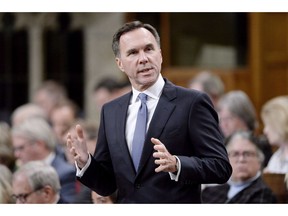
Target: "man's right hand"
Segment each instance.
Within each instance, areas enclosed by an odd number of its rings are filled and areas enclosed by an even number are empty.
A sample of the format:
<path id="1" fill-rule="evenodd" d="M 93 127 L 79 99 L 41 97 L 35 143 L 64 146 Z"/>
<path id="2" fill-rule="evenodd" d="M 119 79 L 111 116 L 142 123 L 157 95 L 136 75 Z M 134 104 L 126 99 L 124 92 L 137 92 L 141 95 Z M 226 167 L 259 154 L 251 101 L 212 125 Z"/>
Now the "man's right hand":
<path id="1" fill-rule="evenodd" d="M 69 149 L 69 150 L 77 164 L 80 169 L 81 169 L 84 167 L 88 160 L 89 156 L 89 154 L 87 150 L 86 141 L 84 137 L 84 133 L 82 128 L 78 123 L 75 128 L 75 135 L 73 135 L 69 132 L 67 136 L 67 139 L 66 144 Z"/>

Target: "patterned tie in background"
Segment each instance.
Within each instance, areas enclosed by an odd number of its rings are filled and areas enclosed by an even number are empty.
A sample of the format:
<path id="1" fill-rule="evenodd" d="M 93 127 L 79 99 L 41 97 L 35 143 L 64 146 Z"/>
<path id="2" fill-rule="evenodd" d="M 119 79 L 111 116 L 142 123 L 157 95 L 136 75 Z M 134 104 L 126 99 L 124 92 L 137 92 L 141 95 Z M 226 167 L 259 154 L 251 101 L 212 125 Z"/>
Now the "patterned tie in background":
<path id="1" fill-rule="evenodd" d="M 141 104 L 139 109 L 138 112 L 135 130 L 133 139 L 132 144 L 132 158 L 136 172 L 138 169 L 138 167 L 141 156 L 144 143 L 146 134 L 147 116 L 147 108 L 146 104 L 147 100 L 147 95 L 143 93 L 140 93 L 137 97 L 141 100 Z"/>

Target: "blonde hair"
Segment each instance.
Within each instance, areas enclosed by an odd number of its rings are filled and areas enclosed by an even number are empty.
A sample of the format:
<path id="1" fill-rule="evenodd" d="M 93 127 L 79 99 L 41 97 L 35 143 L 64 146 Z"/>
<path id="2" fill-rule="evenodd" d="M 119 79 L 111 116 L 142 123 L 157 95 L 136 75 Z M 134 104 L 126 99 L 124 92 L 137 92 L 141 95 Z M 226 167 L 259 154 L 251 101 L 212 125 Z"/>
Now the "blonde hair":
<path id="1" fill-rule="evenodd" d="M 9 168 L 5 166 L 0 164 L 0 174 L 1 172 L 0 179 L 0 203 L 5 204 L 11 203 L 15 203 L 11 197 L 12 193 L 12 173 L 9 169 Z"/>
<path id="2" fill-rule="evenodd" d="M 283 141 L 288 141 L 288 96 L 279 96 L 274 98 L 273 98 L 266 102 L 263 106 L 261 110 L 261 117 L 264 122 L 264 124 L 268 124 L 278 132 L 278 133 L 281 137 Z"/>

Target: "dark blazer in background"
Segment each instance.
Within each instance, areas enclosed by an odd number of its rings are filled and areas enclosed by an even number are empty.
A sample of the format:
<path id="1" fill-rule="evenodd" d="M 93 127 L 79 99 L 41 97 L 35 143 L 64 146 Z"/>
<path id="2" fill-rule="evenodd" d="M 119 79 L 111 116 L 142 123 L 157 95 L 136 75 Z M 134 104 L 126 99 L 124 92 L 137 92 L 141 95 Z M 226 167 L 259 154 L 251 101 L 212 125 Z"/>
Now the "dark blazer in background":
<path id="1" fill-rule="evenodd" d="M 74 203 L 77 194 L 76 185 L 75 168 L 76 167 L 71 164 L 70 164 L 61 156 L 57 154 L 56 154 L 55 158 L 52 162 L 51 164 L 55 169 L 59 176 L 61 186 L 60 195 L 62 199 L 69 203 Z"/>
<path id="2" fill-rule="evenodd" d="M 247 203 L 245 204 L 252 203 L 256 204 L 267 203 L 265 204 L 273 203 L 277 203 L 277 199 L 275 195 L 272 191 L 264 182 L 261 176 L 251 183 L 251 185 L 241 191 L 237 194 L 231 199 L 229 200 L 227 199 L 227 195 L 230 188 L 230 185 L 226 183 L 226 184 L 208 187 L 206 187 L 203 191 L 202 196 L 203 194 L 203 203 L 243 203 L 241 204 Z"/>
<path id="3" fill-rule="evenodd" d="M 218 126 L 218 116 L 208 96 L 201 92 L 180 87 L 173 84 L 165 79 L 165 85 L 149 127 L 140 163 L 138 172 L 136 173 L 127 145 L 125 137 L 125 130 L 127 111 L 132 93 L 127 94 L 103 106 L 97 144 L 97 149 L 90 165 L 83 176 L 79 180 L 84 184 L 96 191 L 103 196 L 109 195 L 118 189 L 118 203 L 201 203 L 201 183 L 225 183 L 230 177 L 232 170 L 223 141 L 223 137 Z M 157 138 L 163 143 L 172 155 L 177 155 L 181 162 L 181 174 L 178 182 L 174 181 L 170 179 L 169 173 L 165 172 L 155 173 L 156 165 L 153 158 L 154 146 L 150 141 L 151 137 Z"/>

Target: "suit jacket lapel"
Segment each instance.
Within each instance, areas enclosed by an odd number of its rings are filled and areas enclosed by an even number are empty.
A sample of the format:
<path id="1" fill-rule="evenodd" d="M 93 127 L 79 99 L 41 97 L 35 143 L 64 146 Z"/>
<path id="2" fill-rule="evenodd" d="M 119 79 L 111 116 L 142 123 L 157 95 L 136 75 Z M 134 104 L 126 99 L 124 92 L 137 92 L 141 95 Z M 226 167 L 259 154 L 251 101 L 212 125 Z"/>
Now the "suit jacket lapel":
<path id="1" fill-rule="evenodd" d="M 154 151 L 153 146 L 155 146 L 151 143 L 150 139 L 153 137 L 156 138 L 160 137 L 161 134 L 168 120 L 172 113 L 175 108 L 175 104 L 172 102 L 176 97 L 176 89 L 174 85 L 168 81 L 164 80 L 166 81 L 166 83 L 164 87 L 163 92 L 159 100 L 158 104 L 156 108 L 149 127 L 143 149 L 142 155 L 139 166 L 139 172 L 137 173 L 140 173 L 145 164 Z"/>
<path id="2" fill-rule="evenodd" d="M 121 149 L 121 153 L 120 151 L 119 154 L 123 154 L 123 157 L 126 163 L 128 168 L 133 170 L 131 172 L 135 172 L 134 166 L 131 158 L 129 150 L 127 144 L 125 134 L 126 122 L 127 116 L 127 112 L 131 96 L 132 96 L 132 92 L 129 94 L 125 95 L 125 97 L 119 103 L 117 109 L 118 109 L 115 121 L 116 127 L 117 127 L 115 132 L 116 134 L 117 139 Z M 130 171 L 126 171 L 128 172 L 130 173 Z"/>

